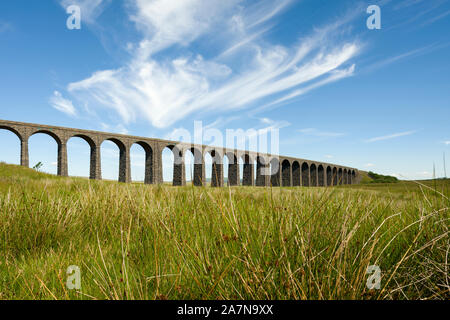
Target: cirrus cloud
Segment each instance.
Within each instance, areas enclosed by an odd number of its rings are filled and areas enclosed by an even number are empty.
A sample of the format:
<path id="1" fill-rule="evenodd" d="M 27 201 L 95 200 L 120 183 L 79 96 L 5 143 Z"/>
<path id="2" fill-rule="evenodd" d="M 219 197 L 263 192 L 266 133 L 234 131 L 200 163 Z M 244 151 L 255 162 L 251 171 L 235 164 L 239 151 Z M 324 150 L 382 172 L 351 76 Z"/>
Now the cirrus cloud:
<path id="1" fill-rule="evenodd" d="M 144 118 L 155 127 L 165 128 L 192 114 L 205 111 L 217 113 L 246 108 L 255 108 L 260 103 L 277 106 L 328 83 L 353 75 L 355 67 L 350 61 L 360 52 L 361 46 L 355 41 L 334 41 L 335 36 L 330 28 L 320 28 L 291 47 L 274 44 L 259 38 L 271 27 L 267 25 L 293 1 L 287 0 L 263 1 L 247 6 L 240 0 L 187 0 L 182 2 L 173 0 L 155 1 L 131 0 L 134 10 L 130 18 L 134 22 L 142 37 L 130 59 L 117 69 L 95 71 L 89 78 L 68 84 L 68 91 L 83 102 L 109 109 L 117 113 L 126 124 Z M 214 43 L 217 54 L 211 56 L 211 52 L 204 52 L 192 44 L 203 37 Z"/>
<path id="2" fill-rule="evenodd" d="M 49 101 L 52 107 L 59 111 L 64 113 L 70 116 L 76 116 L 76 111 L 74 106 L 73 105 L 72 101 L 65 99 L 59 91 L 54 91 L 53 96 L 51 97 Z"/>
<path id="3" fill-rule="evenodd" d="M 410 135 L 411 135 L 417 132 L 415 131 L 405 131 L 407 132 L 403 132 L 391 134 L 383 136 L 376 137 L 365 140 L 365 142 L 370 143 L 380 141 L 389 140 L 393 139 Z"/>

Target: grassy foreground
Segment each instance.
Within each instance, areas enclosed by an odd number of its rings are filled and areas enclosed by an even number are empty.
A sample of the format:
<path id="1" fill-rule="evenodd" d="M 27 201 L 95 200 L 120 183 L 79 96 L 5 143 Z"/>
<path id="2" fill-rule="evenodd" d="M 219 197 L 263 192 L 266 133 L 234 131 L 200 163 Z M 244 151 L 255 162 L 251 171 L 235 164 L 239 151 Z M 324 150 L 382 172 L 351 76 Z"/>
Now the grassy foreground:
<path id="1" fill-rule="evenodd" d="M 215 189 L 211 188 L 155 186 L 90 181 L 76 178 L 59 178 L 11 165 L 0 164 L 0 299 L 446 299 L 450 298 L 449 275 L 449 207 L 450 181 L 427 182 L 425 186 L 412 183 L 348 186 L 333 188 L 257 188 L 243 187 Z M 366 272 L 368 265 L 378 265 L 382 270 L 381 290 L 370 290 L 365 286 L 369 276 Z M 80 290 L 66 289 L 67 269 L 70 265 L 80 266 L 82 286 Z"/>

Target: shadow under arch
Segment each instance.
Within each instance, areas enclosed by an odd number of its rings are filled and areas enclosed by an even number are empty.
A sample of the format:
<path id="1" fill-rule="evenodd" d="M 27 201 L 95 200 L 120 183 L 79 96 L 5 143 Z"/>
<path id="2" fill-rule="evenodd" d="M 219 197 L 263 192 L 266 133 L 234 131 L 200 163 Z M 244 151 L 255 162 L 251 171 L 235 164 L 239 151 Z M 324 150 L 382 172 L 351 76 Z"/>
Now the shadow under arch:
<path id="1" fill-rule="evenodd" d="M 270 164 L 268 160 L 265 156 L 259 155 L 256 158 L 256 180 L 255 182 L 256 186 L 266 186 L 266 181 L 269 181 L 265 178 L 271 173 L 270 168 Z"/>
<path id="2" fill-rule="evenodd" d="M 280 160 L 277 158 L 272 158 L 270 161 L 270 174 L 271 172 L 270 180 L 271 186 L 275 187 L 280 186 L 281 180 L 280 182 L 281 171 L 281 167 Z"/>
<path id="3" fill-rule="evenodd" d="M 301 169 L 302 173 L 302 186 L 307 187 L 311 186 L 310 185 L 310 172 L 309 168 L 308 163 L 304 162 L 302 165 Z"/>
<path id="4" fill-rule="evenodd" d="M 191 147 L 186 149 L 184 153 L 185 173 L 185 178 L 187 182 L 189 177 L 194 186 L 205 186 L 205 173 L 203 157 L 201 150 L 195 147 Z"/>
<path id="5" fill-rule="evenodd" d="M 339 168 L 338 173 L 338 184 L 341 185 L 343 184 L 343 172 L 342 168 Z"/>
<path id="6" fill-rule="evenodd" d="M 325 173 L 323 165 L 319 165 L 318 168 L 318 186 L 322 187 L 325 186 Z"/>
<path id="7" fill-rule="evenodd" d="M 332 175 L 333 177 L 333 185 L 336 186 L 338 185 L 338 177 L 337 168 L 335 167 L 334 166 Z"/>
<path id="8" fill-rule="evenodd" d="M 194 186 L 205 186 L 206 184 L 206 178 L 205 174 L 206 172 L 205 167 L 205 163 L 203 155 L 202 150 L 200 150 L 196 147 L 191 147 L 190 150 L 194 157 L 193 182 Z"/>
<path id="9" fill-rule="evenodd" d="M 223 157 L 221 153 L 214 149 L 211 149 L 206 151 L 206 153 L 209 153 L 212 159 L 211 178 L 211 186 L 214 187 L 219 187 L 223 186 Z"/>
<path id="10" fill-rule="evenodd" d="M 316 187 L 317 185 L 317 168 L 316 164 L 312 163 L 310 167 L 310 186 Z"/>
<path id="11" fill-rule="evenodd" d="M 326 173 L 327 184 L 325 185 L 330 186 L 332 186 L 332 178 L 333 180 L 332 174 L 332 170 L 330 166 L 327 166 Z"/>
<path id="12" fill-rule="evenodd" d="M 348 170 L 347 174 L 348 174 L 347 178 L 348 184 L 352 184 L 352 175 L 351 170 Z"/>
<path id="13" fill-rule="evenodd" d="M 290 187 L 291 185 L 291 165 L 289 160 L 286 159 L 282 161 L 282 169 L 281 167 L 282 173 L 282 186 L 285 186 Z"/>
<path id="14" fill-rule="evenodd" d="M 294 161 L 292 165 L 292 185 L 295 186 L 301 186 L 301 174 L 300 165 L 298 161 Z"/>
<path id="15" fill-rule="evenodd" d="M 254 168 L 254 162 L 255 160 L 248 154 L 243 154 L 241 157 L 243 163 L 242 176 L 242 185 L 245 186 L 253 186 L 254 184 L 255 179 Z"/>
<path id="16" fill-rule="evenodd" d="M 227 182 L 228 186 L 239 186 L 240 184 L 240 178 L 239 163 L 238 156 L 233 152 L 226 152 L 224 157 L 227 157 L 228 161 L 228 177 Z"/>

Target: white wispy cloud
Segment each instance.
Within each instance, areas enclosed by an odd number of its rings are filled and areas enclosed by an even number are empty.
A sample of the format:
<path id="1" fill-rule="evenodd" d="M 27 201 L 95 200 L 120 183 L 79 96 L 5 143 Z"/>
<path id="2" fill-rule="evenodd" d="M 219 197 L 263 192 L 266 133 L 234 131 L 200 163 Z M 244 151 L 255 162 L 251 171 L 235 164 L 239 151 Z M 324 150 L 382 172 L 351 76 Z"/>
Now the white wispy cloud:
<path id="1" fill-rule="evenodd" d="M 218 112 L 242 108 L 254 108 L 260 100 L 277 105 L 331 82 L 352 75 L 356 67 L 348 62 L 360 52 L 360 45 L 355 41 L 335 41 L 332 27 L 319 29 L 290 48 L 262 41 L 259 37 L 269 28 L 268 24 L 293 1 L 287 0 L 261 1 L 246 7 L 238 0 L 225 1 L 221 0 L 157 0 L 153 1 L 131 0 L 134 10 L 131 18 L 143 36 L 129 60 L 121 68 L 96 71 L 88 78 L 68 85 L 69 92 L 84 102 L 89 101 L 91 106 L 95 105 L 113 109 L 126 124 L 144 118 L 157 128 L 167 127 L 195 112 L 211 111 Z M 209 41 L 214 41 L 219 51 L 215 57 L 208 57 L 189 46 L 192 42 L 207 36 Z M 156 54 L 169 48 L 182 49 L 179 54 L 163 55 Z"/>
<path id="2" fill-rule="evenodd" d="M 449 15 L 450 15 L 450 10 L 447 11 L 436 16 L 422 23 L 422 26 L 425 26 L 433 23 L 444 18 Z"/>
<path id="3" fill-rule="evenodd" d="M 405 1 L 400 1 L 396 3 L 396 5 L 392 8 L 395 10 L 403 9 L 417 4 L 423 1 L 424 0 L 403 0 Z"/>
<path id="4" fill-rule="evenodd" d="M 450 145 L 450 140 L 446 141 L 442 142 L 446 145 Z"/>
<path id="5" fill-rule="evenodd" d="M 376 166 L 372 163 L 368 163 L 364 165 L 366 166 L 364 167 L 369 167 L 367 168 L 372 167 Z"/>
<path id="6" fill-rule="evenodd" d="M 409 25 L 409 28 L 414 28 L 414 29 L 425 26 L 429 22 L 431 23 L 438 20 L 442 18 L 440 16 L 443 10 L 440 7 L 445 4 L 448 0 L 436 0 L 432 1 L 416 0 L 407 0 L 396 4 L 393 8 L 393 10 L 400 10 L 406 13 L 406 17 L 410 17 L 405 19 L 404 15 L 398 15 L 397 24 L 394 19 L 390 26 L 385 30 L 390 30 Z M 430 19 L 426 20 L 428 16 L 432 15 L 433 13 L 434 17 Z M 420 24 L 420 20 L 422 23 Z"/>
<path id="7" fill-rule="evenodd" d="M 238 0 L 230 0 L 226 1 L 218 0 L 186 0 L 182 1 L 176 0 L 156 0 L 152 1 L 144 0 L 136 0 L 131 2 L 135 9 L 135 13 L 131 16 L 131 20 L 134 21 L 138 29 L 143 32 L 144 38 L 140 44 L 140 58 L 143 59 L 157 52 L 176 44 L 182 45 L 186 46 L 204 34 L 213 29 L 213 27 L 224 23 L 226 18 L 230 16 L 234 7 L 242 1 Z"/>
<path id="8" fill-rule="evenodd" d="M 423 55 L 432 52 L 441 48 L 450 45 L 447 43 L 435 43 L 422 47 L 418 48 L 402 53 L 398 55 L 387 58 L 376 62 L 366 67 L 365 70 L 366 72 L 375 70 L 406 59 Z"/>
<path id="9" fill-rule="evenodd" d="M 50 103 L 53 108 L 70 116 L 76 116 L 76 111 L 74 106 L 73 105 L 72 101 L 65 99 L 59 91 L 54 91 L 53 95 L 49 100 Z"/>
<path id="10" fill-rule="evenodd" d="M 281 120 L 274 120 L 266 117 L 264 118 L 259 119 L 260 121 L 263 125 L 262 126 L 253 128 L 251 131 L 257 132 L 256 135 L 264 135 L 273 130 L 280 130 L 284 128 L 288 127 L 292 124 L 287 121 Z"/>
<path id="11" fill-rule="evenodd" d="M 340 137 L 345 135 L 345 133 L 334 132 L 324 131 L 319 130 L 315 128 L 304 128 L 306 129 L 301 129 L 297 131 L 301 133 L 307 135 L 319 137 Z"/>
<path id="12" fill-rule="evenodd" d="M 394 139 L 400 137 L 411 135 L 417 132 L 418 131 L 405 131 L 407 132 L 403 132 L 391 134 L 383 136 L 376 137 L 365 140 L 365 142 L 370 143 L 374 142 L 387 140 Z"/>
<path id="13" fill-rule="evenodd" d="M 270 29 L 268 28 L 259 31 L 255 33 L 244 37 L 238 42 L 230 47 L 220 54 L 219 58 L 223 58 L 223 57 L 231 54 L 238 51 L 238 49 L 239 49 L 251 43 L 260 37 L 266 32 Z"/>
<path id="14" fill-rule="evenodd" d="M 335 70 L 331 71 L 327 77 L 321 80 L 299 89 L 295 90 L 280 98 L 267 104 L 257 108 L 258 109 L 254 110 L 259 112 L 274 106 L 279 105 L 283 103 L 291 100 L 297 97 L 305 94 L 312 90 L 313 90 L 329 83 L 337 81 L 354 75 L 355 67 L 355 63 L 346 69 Z"/>

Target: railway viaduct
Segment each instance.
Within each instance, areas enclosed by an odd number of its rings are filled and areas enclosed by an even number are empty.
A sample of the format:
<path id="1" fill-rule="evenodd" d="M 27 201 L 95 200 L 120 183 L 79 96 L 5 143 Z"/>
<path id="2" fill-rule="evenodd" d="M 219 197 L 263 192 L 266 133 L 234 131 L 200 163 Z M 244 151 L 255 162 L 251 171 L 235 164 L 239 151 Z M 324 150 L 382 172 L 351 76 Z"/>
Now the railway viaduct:
<path id="1" fill-rule="evenodd" d="M 332 186 L 342 184 L 358 184 L 361 178 L 357 169 L 338 165 L 276 155 L 201 145 L 149 138 L 53 126 L 0 120 L 0 129 L 10 130 L 19 138 L 21 145 L 21 165 L 29 168 L 28 139 L 35 134 L 40 133 L 49 134 L 58 144 L 57 170 L 58 176 L 68 176 L 67 143 L 73 137 L 81 138 L 90 145 L 90 179 L 101 180 L 101 146 L 104 141 L 111 141 L 116 144 L 120 151 L 119 176 L 119 182 L 131 183 L 130 148 L 135 144 L 140 145 L 145 151 L 145 184 L 163 184 L 162 151 L 168 147 L 174 153 L 173 186 L 181 186 L 186 185 L 184 156 L 188 150 L 194 155 L 194 166 L 193 185 L 198 186 L 206 186 L 206 179 L 204 157 L 208 152 L 213 159 L 211 179 L 211 185 L 217 187 L 224 186 L 223 161 L 224 157 L 228 157 L 228 185 L 232 186 L 241 185 L 239 165 L 239 159 L 242 159 L 243 167 L 242 185 L 247 186 Z"/>

